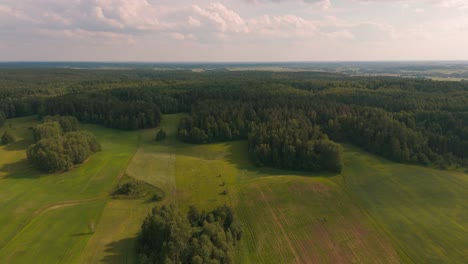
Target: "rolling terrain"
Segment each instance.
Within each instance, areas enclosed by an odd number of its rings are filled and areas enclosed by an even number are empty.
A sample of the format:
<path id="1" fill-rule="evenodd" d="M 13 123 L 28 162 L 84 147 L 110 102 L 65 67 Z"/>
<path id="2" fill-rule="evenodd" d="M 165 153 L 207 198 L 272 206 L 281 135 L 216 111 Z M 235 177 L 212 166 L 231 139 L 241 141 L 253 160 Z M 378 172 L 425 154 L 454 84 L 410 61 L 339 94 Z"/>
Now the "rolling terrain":
<path id="1" fill-rule="evenodd" d="M 243 141 L 203 145 L 195 145 L 178 142 L 175 129 L 182 115 L 165 115 L 161 126 L 169 135 L 163 142 L 153 142 L 157 129 L 126 132 L 89 125 L 82 125 L 83 129 L 92 131 L 103 146 L 103 151 L 93 156 L 84 164 L 64 174 L 41 175 L 27 164 L 24 151 L 31 141 L 28 128 L 37 122 L 33 117 L 12 119 L 0 130 L 13 129 L 19 141 L 11 145 L 0 147 L 0 207 L 4 210 L 0 217 L 0 263 L 135 263 L 137 236 L 143 219 L 155 204 L 142 200 L 114 200 L 109 195 L 121 176 L 125 174 L 158 187 L 166 192 L 164 203 L 176 203 L 184 212 L 192 204 L 206 210 L 225 204 L 233 206 L 244 227 L 244 235 L 237 256 L 237 263 L 462 263 L 468 256 L 468 209 L 464 202 L 468 197 L 468 182 L 466 174 L 450 171 L 440 171 L 416 166 L 397 164 L 374 156 L 352 146 L 346 145 L 344 155 L 345 168 L 341 174 L 318 173 L 312 174 L 256 167 L 251 164 L 246 154 L 247 143 Z M 91 235 L 87 226 L 92 221 L 96 223 L 96 231 Z"/>

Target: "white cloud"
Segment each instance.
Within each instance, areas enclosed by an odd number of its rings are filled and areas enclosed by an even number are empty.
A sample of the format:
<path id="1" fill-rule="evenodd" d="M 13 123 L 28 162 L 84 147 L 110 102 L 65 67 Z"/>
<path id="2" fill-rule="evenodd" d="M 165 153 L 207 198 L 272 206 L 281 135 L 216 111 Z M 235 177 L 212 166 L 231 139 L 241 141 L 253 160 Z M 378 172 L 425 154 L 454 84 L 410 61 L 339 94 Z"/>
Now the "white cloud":
<path id="1" fill-rule="evenodd" d="M 204 20 L 205 24 L 211 25 L 215 27 L 217 31 L 225 33 L 227 32 L 242 33 L 247 33 L 249 30 L 243 18 L 233 10 L 229 9 L 225 6 L 220 3 L 212 3 L 207 7 L 203 8 L 197 5 L 192 6 L 194 14 L 202 20 Z"/>
<path id="2" fill-rule="evenodd" d="M 332 5 L 331 1 L 329 0 L 244 0 L 245 2 L 250 3 L 258 4 L 263 3 L 276 3 L 276 4 L 288 2 L 296 2 L 315 5 L 316 6 L 323 10 L 325 10 L 329 9 Z"/>
<path id="3" fill-rule="evenodd" d="M 259 34 L 267 36 L 276 37 L 307 37 L 315 35 L 317 33 L 318 29 L 315 23 L 311 21 L 298 16 L 292 15 L 274 16 L 270 16 L 266 15 L 262 17 L 257 19 L 253 19 L 248 22 L 249 26 L 254 34 Z"/>

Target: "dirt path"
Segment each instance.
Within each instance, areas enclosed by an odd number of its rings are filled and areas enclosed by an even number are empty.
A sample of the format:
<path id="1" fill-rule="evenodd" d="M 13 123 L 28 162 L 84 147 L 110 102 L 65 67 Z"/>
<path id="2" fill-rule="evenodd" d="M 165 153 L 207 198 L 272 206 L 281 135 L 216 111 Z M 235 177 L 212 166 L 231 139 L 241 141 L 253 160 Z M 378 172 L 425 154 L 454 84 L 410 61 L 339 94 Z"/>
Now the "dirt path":
<path id="1" fill-rule="evenodd" d="M 8 239 L 6 239 L 4 243 L 0 245 L 0 251 L 11 242 L 14 238 L 18 234 L 32 222 L 35 218 L 44 213 L 50 211 L 70 206 L 73 206 L 85 203 L 93 202 L 98 201 L 104 199 L 108 199 L 109 195 L 109 190 L 106 190 L 99 195 L 95 197 L 84 199 L 67 201 L 49 204 L 40 208 L 33 212 L 31 216 L 26 219 L 23 224 L 19 227 L 17 231 L 13 233 Z M 125 166 L 120 172 L 117 177 L 118 180 L 125 174 L 129 165 L 133 159 L 139 148 L 141 143 L 142 138 L 142 134 L 140 133 L 135 151 L 129 159 L 125 165 Z"/>

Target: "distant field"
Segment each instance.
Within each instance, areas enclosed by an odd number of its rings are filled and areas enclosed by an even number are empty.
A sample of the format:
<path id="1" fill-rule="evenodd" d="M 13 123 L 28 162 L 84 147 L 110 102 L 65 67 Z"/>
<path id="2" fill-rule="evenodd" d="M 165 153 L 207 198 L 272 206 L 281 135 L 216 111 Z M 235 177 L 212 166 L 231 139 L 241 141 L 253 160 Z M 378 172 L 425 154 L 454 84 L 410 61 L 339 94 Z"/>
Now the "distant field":
<path id="1" fill-rule="evenodd" d="M 28 128 L 37 122 L 32 117 L 9 120 L 7 125 L 0 129 L 0 134 L 6 129 L 13 129 L 20 141 L 10 146 L 0 147 L 0 226 L 0 263 L 135 263 L 136 237 L 144 218 L 155 204 L 141 200 L 112 200 L 109 194 L 123 173 L 156 186 L 166 191 L 165 203 L 175 203 L 184 211 L 192 204 L 207 210 L 223 204 L 233 205 L 244 227 L 244 234 L 237 256 L 237 263 L 464 263 L 468 256 L 468 175 L 394 163 L 378 158 L 351 146 L 345 145 L 345 169 L 341 175 L 318 173 L 312 174 L 255 167 L 247 157 L 245 141 L 203 145 L 193 145 L 179 142 L 176 137 L 176 127 L 182 115 L 164 115 L 162 127 L 169 134 L 165 141 L 159 142 L 153 140 L 158 128 L 134 132 L 126 132 L 88 125 L 82 127 L 96 134 L 104 149 L 78 168 L 63 174 L 41 175 L 26 163 L 24 149 L 32 142 Z M 96 223 L 96 233 L 90 234 L 87 227 L 92 220 Z"/>

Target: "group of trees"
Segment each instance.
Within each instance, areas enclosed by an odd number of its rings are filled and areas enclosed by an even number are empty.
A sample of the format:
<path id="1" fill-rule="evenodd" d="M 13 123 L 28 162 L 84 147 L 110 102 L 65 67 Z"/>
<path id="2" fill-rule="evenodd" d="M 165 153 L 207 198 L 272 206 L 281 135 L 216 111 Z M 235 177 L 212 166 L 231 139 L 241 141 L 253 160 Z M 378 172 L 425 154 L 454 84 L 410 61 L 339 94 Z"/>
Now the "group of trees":
<path id="1" fill-rule="evenodd" d="M 352 77 L 340 74 L 301 72 L 233 72 L 209 71 L 202 73 L 192 73 L 188 71 L 161 72 L 145 70 L 126 71 L 102 71 L 44 70 L 40 78 L 35 76 L 32 70 L 8 70 L 0 72 L 0 110 L 7 118 L 35 114 L 64 114 L 74 116 L 80 121 L 99 124 L 120 129 L 137 129 L 159 126 L 162 113 L 190 112 L 189 116 L 181 121 L 178 132 L 181 140 L 200 144 L 228 140 L 247 139 L 255 127 L 268 127 L 273 123 L 285 130 L 290 119 L 302 120 L 306 118 L 331 140 L 339 142 L 350 142 L 371 152 L 395 161 L 412 163 L 436 165 L 442 168 L 455 164 L 468 164 L 466 152 L 468 145 L 468 104 L 468 90 L 466 82 L 447 82 L 389 77 Z M 305 147 L 296 148 L 296 142 L 269 148 L 284 151 L 294 145 L 296 153 Z M 298 169 L 305 168 L 299 160 L 293 162 L 280 158 L 279 164 L 291 164 Z M 268 148 L 264 145 L 261 153 L 268 153 Z M 270 162 L 258 162 L 266 165 Z M 251 150 L 259 146 L 251 146 Z"/>
<path id="2" fill-rule="evenodd" d="M 369 107 L 360 100 L 347 98 L 347 103 L 338 102 L 342 92 L 325 91 L 311 94 L 293 90 L 281 90 L 263 91 L 260 97 L 257 90 L 250 92 L 239 88 L 240 95 L 233 90 L 218 95 L 218 99 L 202 100 L 192 108 L 191 114 L 180 122 L 178 133 L 181 140 L 194 143 L 206 143 L 239 139 L 254 138 L 254 129 L 262 128 L 262 138 L 255 142 L 262 142 L 254 145 L 251 140 L 249 146 L 251 156 L 256 163 L 270 166 L 293 169 L 309 170 L 318 168 L 330 170 L 330 166 L 322 166 L 323 159 L 314 159 L 315 165 L 305 166 L 301 157 L 305 158 L 307 141 L 311 149 L 312 143 L 305 137 L 296 142 L 292 142 L 293 134 L 302 131 L 304 135 L 311 125 L 316 126 L 329 137 L 325 142 L 335 141 L 352 143 L 371 152 L 398 162 L 421 164 L 425 165 L 434 164 L 442 169 L 453 164 L 466 164 L 466 148 L 468 147 L 467 112 L 456 110 L 419 110 L 407 106 L 411 111 L 390 112 L 383 108 Z M 400 103 L 393 100 L 382 101 L 391 109 Z M 301 125 L 297 128 L 290 128 L 291 120 L 301 120 Z M 460 110 L 463 106 L 455 103 L 451 108 Z M 334 144 L 328 144 L 333 150 L 338 150 Z M 337 160 L 337 169 L 341 162 Z M 424 93 L 421 99 L 414 100 L 424 100 Z"/>
<path id="3" fill-rule="evenodd" d="M 214 263 L 227 264 L 234 263 L 234 259 L 235 247 L 242 236 L 242 228 L 240 224 L 236 219 L 232 208 L 225 206 L 219 207 L 210 212 L 201 212 L 196 208 L 192 206 L 189 211 L 187 216 L 183 216 L 174 205 L 165 206 L 153 208 L 151 213 L 147 216 L 142 226 L 142 230 L 140 240 L 140 259 L 141 263 L 164 263 L 168 264 L 191 263 L 197 264 L 208 263 Z"/>
<path id="4" fill-rule="evenodd" d="M 0 144 L 5 145 L 12 143 L 15 141 L 15 137 L 14 136 L 11 132 L 7 131 L 5 131 L 2 135 L 0 139 Z M 6 120 L 6 116 L 1 110 L 0 112 L 0 127 L 4 125 Z"/>
<path id="5" fill-rule="evenodd" d="M 55 116 L 53 117 L 46 117 L 44 122 L 38 125 L 33 128 L 33 137 L 35 141 L 27 150 L 27 157 L 30 162 L 43 172 L 52 173 L 67 170 L 75 165 L 83 163 L 89 156 L 101 150 L 101 147 L 94 135 L 89 132 L 82 131 L 78 131 L 78 123 L 75 117 L 66 116 L 62 117 Z"/>
<path id="6" fill-rule="evenodd" d="M 66 95 L 52 98 L 47 101 L 47 105 L 43 111 L 48 114 L 61 114 L 74 116 L 79 120 L 84 122 L 100 124 L 108 127 L 121 129 L 132 130 L 155 127 L 158 126 L 161 120 L 161 113 L 158 107 L 152 103 L 141 101 L 121 101 L 107 94 L 87 94 L 83 95 Z"/>
<path id="7" fill-rule="evenodd" d="M 318 126 L 314 126 L 308 119 L 290 119 L 283 122 L 271 122 L 253 126 L 252 131 L 249 135 L 249 153 L 255 163 L 259 165 L 265 165 L 278 168 L 302 170 L 314 171 L 321 170 L 328 170 L 333 172 L 340 173 L 343 167 L 342 154 L 342 147 L 338 144 L 332 141 L 320 130 Z"/>

